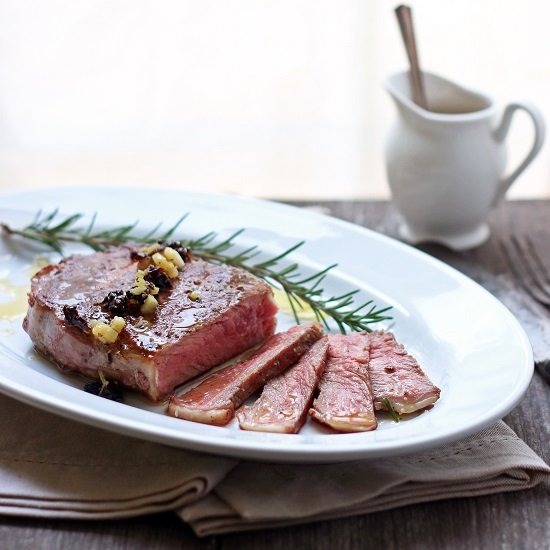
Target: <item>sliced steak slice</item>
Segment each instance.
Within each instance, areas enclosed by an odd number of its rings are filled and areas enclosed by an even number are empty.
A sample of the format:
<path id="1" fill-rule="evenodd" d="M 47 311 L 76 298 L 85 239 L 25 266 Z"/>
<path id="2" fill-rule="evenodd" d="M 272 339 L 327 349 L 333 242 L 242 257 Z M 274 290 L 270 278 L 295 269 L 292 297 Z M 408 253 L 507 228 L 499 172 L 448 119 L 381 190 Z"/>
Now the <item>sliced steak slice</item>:
<path id="1" fill-rule="evenodd" d="M 264 346 L 248 359 L 215 372 L 190 391 L 179 396 L 174 396 L 170 401 L 168 413 L 174 417 L 199 422 L 223 426 L 233 418 L 235 410 L 251 395 L 273 377 L 280 374 L 293 364 L 318 340 L 322 337 L 322 329 L 318 323 L 293 327 L 284 333 L 275 334 Z"/>
<path id="2" fill-rule="evenodd" d="M 367 367 L 369 359 L 369 342 L 367 333 L 355 333 L 346 335 L 329 335 L 329 345 L 327 366 L 319 384 L 319 395 L 315 400 L 309 412 L 313 418 L 335 430 L 343 432 L 354 432 L 369 431 L 377 428 L 377 421 L 375 415 L 370 381 Z"/>
<path id="3" fill-rule="evenodd" d="M 110 319 L 100 305 L 109 292 L 117 290 L 128 291 L 133 285 L 137 269 L 137 262 L 132 254 L 137 248 L 121 247 L 109 251 L 68 257 L 58 264 L 44 268 L 32 280 L 28 312 L 23 325 L 38 351 L 65 369 L 77 371 L 97 379 L 99 369 L 109 378 L 117 380 L 124 386 L 141 391 L 155 401 L 165 399 L 176 386 L 268 339 L 275 329 L 277 307 L 273 300 L 271 289 L 265 282 L 240 269 L 193 260 L 186 263 L 171 289 L 162 290 L 157 297 L 159 304 L 155 312 L 142 318 L 126 314 L 126 325 L 114 344 L 105 344 L 96 339 L 87 328 L 91 319 Z"/>
<path id="4" fill-rule="evenodd" d="M 300 358 L 298 362 L 284 373 L 271 380 L 266 384 L 260 397 L 252 406 L 244 406 L 236 413 L 241 428 L 246 430 L 281 433 L 297 433 L 304 423 L 316 389 L 325 368 L 328 348 L 328 337 L 318 341 Z"/>
<path id="5" fill-rule="evenodd" d="M 387 409 L 384 400 L 388 400 L 396 411 L 401 414 L 410 413 L 427 407 L 438 401 L 441 390 L 434 385 L 423 371 L 414 357 L 407 353 L 403 345 L 397 343 L 392 333 L 379 331 L 369 334 L 370 351 L 369 371 L 373 390 L 375 410 Z"/>

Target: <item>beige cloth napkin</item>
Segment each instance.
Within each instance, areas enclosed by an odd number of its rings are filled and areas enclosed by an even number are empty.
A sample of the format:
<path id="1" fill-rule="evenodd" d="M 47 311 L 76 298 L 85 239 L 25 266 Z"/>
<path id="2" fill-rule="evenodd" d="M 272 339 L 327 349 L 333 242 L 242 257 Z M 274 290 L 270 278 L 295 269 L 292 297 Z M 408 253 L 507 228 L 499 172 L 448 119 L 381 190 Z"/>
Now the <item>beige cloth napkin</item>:
<path id="1" fill-rule="evenodd" d="M 458 443 L 417 455 L 328 465 L 276 465 L 245 462 L 177 449 L 122 436 L 76 423 L 0 396 L 0 513 L 25 516 L 84 519 L 122 518 L 173 509 L 200 535 L 287 525 L 366 513 L 426 501 L 532 488 L 550 474 L 550 468 L 502 422 Z"/>

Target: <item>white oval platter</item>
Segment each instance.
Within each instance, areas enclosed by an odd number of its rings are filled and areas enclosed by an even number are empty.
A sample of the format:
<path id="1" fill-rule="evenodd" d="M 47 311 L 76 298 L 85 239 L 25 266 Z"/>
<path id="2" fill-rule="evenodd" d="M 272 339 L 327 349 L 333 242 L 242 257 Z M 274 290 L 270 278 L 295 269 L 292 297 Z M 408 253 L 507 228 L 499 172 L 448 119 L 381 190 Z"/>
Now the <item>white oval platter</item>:
<path id="1" fill-rule="evenodd" d="M 309 421 L 299 434 L 289 435 L 241 431 L 235 421 L 223 428 L 179 420 L 164 415 L 164 406 L 155 406 L 129 392 L 124 403 L 113 402 L 82 392 L 83 379 L 66 375 L 34 353 L 31 342 L 21 327 L 22 317 L 0 320 L 0 391 L 17 399 L 65 417 L 116 432 L 174 446 L 228 456 L 280 462 L 333 462 L 404 454 L 440 446 L 476 432 L 506 415 L 521 399 L 533 374 L 533 359 L 529 341 L 516 319 L 498 300 L 466 276 L 410 246 L 358 226 L 306 210 L 265 201 L 235 196 L 133 188 L 79 188 L 40 190 L 0 194 L 0 220 L 20 226 L 28 222 L 39 208 L 46 212 L 58 207 L 63 214 L 99 212 L 98 223 L 108 227 L 141 219 L 145 228 L 162 219 L 168 225 L 185 212 L 191 212 L 181 229 L 186 236 L 198 236 L 213 229 L 226 236 L 243 226 L 247 230 L 237 241 L 242 247 L 256 242 L 269 254 L 279 253 L 304 238 L 307 243 L 291 257 L 307 272 L 338 263 L 325 285 L 329 293 L 357 287 L 380 306 L 393 305 L 391 327 L 397 337 L 418 360 L 433 382 L 441 388 L 441 399 L 433 408 L 397 424 L 383 417 L 377 430 L 367 433 L 331 434 Z M 0 241 L 0 278 L 15 285 L 27 284 L 29 265 L 40 252 L 35 247 L 4 239 Z M 282 329 L 292 324 L 291 318 L 281 313 L 278 327 Z"/>

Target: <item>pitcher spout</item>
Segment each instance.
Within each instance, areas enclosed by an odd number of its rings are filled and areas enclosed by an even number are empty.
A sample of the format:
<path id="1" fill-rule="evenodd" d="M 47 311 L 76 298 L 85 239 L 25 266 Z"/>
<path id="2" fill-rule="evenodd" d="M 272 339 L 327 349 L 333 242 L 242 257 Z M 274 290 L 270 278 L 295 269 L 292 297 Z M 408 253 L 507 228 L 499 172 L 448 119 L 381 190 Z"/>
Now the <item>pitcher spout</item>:
<path id="1" fill-rule="evenodd" d="M 471 121 L 491 116 L 496 108 L 492 99 L 484 94 L 464 88 L 452 82 L 431 73 L 424 72 L 423 76 L 428 105 L 428 111 L 413 102 L 411 95 L 408 72 L 404 71 L 390 76 L 385 81 L 384 86 L 394 101 L 399 112 L 404 118 L 412 120 L 423 120 L 449 122 Z"/>

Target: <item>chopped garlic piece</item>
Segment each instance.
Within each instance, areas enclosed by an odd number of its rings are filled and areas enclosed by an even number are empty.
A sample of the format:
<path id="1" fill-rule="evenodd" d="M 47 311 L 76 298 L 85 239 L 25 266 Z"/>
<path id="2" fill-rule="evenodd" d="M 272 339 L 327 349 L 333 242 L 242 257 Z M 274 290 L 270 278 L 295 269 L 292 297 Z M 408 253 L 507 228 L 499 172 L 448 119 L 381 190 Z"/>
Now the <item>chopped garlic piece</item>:
<path id="1" fill-rule="evenodd" d="M 136 286 L 146 286 L 147 284 L 144 277 L 145 273 L 144 271 L 140 270 L 138 270 L 136 274 L 135 281 Z"/>
<path id="2" fill-rule="evenodd" d="M 200 301 L 200 295 L 197 291 L 193 291 L 189 294 L 189 298 L 193 301 L 195 302 Z"/>
<path id="3" fill-rule="evenodd" d="M 158 305 L 158 301 L 153 297 L 155 296 L 149 295 L 145 300 L 142 306 L 141 307 L 141 313 L 146 315 L 154 312 Z"/>
<path id="4" fill-rule="evenodd" d="M 115 342 L 118 337 L 118 332 L 104 322 L 100 322 L 95 325 L 92 329 L 92 334 L 98 339 L 102 342 L 110 344 Z"/>
<path id="5" fill-rule="evenodd" d="M 166 258 L 170 261 L 179 269 L 184 267 L 185 263 L 180 254 L 174 249 L 170 247 L 165 247 L 162 253 Z"/>
<path id="6" fill-rule="evenodd" d="M 162 249 L 162 245 L 159 243 L 154 243 L 151 245 L 146 247 L 140 248 L 140 252 L 150 255 Z"/>
<path id="7" fill-rule="evenodd" d="M 92 335 L 104 343 L 110 344 L 114 343 L 125 326 L 125 320 L 121 317 L 115 315 L 110 324 L 97 320 L 91 320 L 88 325 L 92 327 Z"/>
<path id="8" fill-rule="evenodd" d="M 139 295 L 143 294 L 146 290 L 146 285 L 142 285 L 144 286 L 138 286 L 134 287 L 129 291 L 134 295 Z"/>
<path id="9" fill-rule="evenodd" d="M 125 321 L 122 317 L 116 316 L 115 316 L 111 322 L 110 325 L 117 333 L 120 333 L 125 326 Z"/>
<path id="10" fill-rule="evenodd" d="M 177 278 L 179 274 L 177 267 L 165 257 L 161 254 L 157 252 L 157 253 L 153 254 L 152 258 L 154 263 L 159 267 L 165 271 L 169 278 Z"/>

